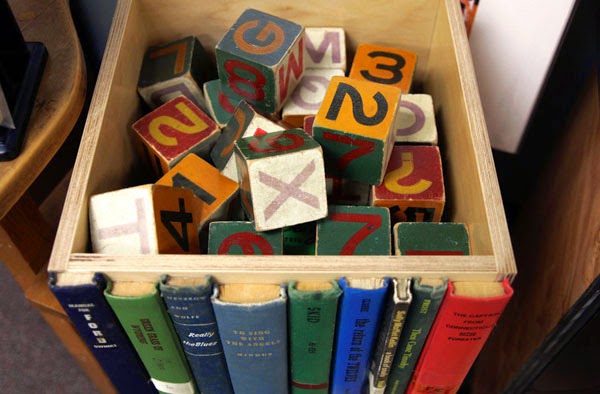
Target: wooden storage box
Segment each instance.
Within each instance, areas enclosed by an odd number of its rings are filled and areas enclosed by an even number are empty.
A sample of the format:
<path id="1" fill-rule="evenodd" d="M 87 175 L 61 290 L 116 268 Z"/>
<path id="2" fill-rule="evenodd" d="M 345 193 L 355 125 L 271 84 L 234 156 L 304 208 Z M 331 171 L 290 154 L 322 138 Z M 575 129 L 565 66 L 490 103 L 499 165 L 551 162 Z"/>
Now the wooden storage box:
<path id="1" fill-rule="evenodd" d="M 303 280 L 330 279 L 346 276 L 446 276 L 454 280 L 498 280 L 515 275 L 516 270 L 473 68 L 458 0 L 429 0 L 363 1 L 355 0 L 286 2 L 282 0 L 264 0 L 259 3 L 247 1 L 121 0 L 118 4 L 85 129 L 48 270 L 80 272 L 101 271 L 115 279 L 157 279 L 159 274 L 198 276 L 210 273 L 220 282 L 285 282 L 291 279 Z M 468 225 L 472 242 L 472 256 L 380 256 L 251 256 L 171 255 L 116 256 L 89 253 L 88 204 L 90 196 L 140 183 L 135 176 L 139 161 L 130 136 L 130 125 L 141 116 L 141 101 L 135 90 L 144 52 L 151 45 L 192 34 L 196 35 L 206 48 L 213 48 L 245 8 L 255 8 L 296 22 L 305 26 L 339 26 L 345 28 L 350 62 L 357 44 L 365 42 L 412 50 L 419 54 L 413 91 L 433 95 L 445 174 L 448 219 Z"/>

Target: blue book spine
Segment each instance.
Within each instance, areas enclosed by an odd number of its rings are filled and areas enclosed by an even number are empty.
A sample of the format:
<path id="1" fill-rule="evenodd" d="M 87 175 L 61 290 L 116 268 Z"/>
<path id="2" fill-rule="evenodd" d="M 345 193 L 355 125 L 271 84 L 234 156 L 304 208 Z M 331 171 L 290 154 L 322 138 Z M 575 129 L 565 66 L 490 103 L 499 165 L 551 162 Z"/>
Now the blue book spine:
<path id="1" fill-rule="evenodd" d="M 333 394 L 360 393 L 368 383 L 368 370 L 380 320 L 384 306 L 386 294 L 389 284 L 389 278 L 381 279 L 381 285 L 376 288 L 368 289 L 352 287 L 346 278 L 342 278 L 339 283 L 343 291 L 339 304 L 338 319 L 336 333 L 331 392 Z"/>
<path id="2" fill-rule="evenodd" d="M 104 296 L 103 292 L 106 286 L 106 281 L 103 275 L 95 274 L 89 283 L 73 285 L 62 285 L 57 282 L 57 275 L 51 272 L 49 286 L 69 317 L 81 337 L 85 342 L 117 390 L 121 393 L 157 393 L 142 363 Z"/>
<path id="3" fill-rule="evenodd" d="M 231 384 L 211 300 L 212 290 L 212 281 L 210 277 L 205 277 L 205 284 L 193 286 L 168 285 L 169 277 L 165 276 L 161 279 L 160 287 L 161 293 L 180 340 L 187 359 L 199 389 L 203 394 L 234 394 Z"/>
<path id="4" fill-rule="evenodd" d="M 236 393 L 255 394 L 275 393 L 282 394 L 288 393 L 287 319 L 287 298 L 285 286 L 281 286 L 279 298 L 270 301 L 246 304 L 219 301 L 219 290 L 216 285 L 212 299 L 233 388 Z"/>

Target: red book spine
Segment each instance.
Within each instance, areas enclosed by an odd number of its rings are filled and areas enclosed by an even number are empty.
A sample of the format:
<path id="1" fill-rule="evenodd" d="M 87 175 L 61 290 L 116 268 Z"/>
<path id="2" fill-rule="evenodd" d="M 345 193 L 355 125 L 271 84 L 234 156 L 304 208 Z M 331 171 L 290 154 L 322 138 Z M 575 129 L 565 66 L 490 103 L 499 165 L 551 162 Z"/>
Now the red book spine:
<path id="1" fill-rule="evenodd" d="M 447 394 L 456 393 L 503 311 L 514 292 L 507 279 L 503 283 L 505 294 L 501 296 L 484 298 L 476 298 L 454 295 L 454 285 L 450 282 L 444 299 L 413 374 L 407 393 L 442 393 Z"/>

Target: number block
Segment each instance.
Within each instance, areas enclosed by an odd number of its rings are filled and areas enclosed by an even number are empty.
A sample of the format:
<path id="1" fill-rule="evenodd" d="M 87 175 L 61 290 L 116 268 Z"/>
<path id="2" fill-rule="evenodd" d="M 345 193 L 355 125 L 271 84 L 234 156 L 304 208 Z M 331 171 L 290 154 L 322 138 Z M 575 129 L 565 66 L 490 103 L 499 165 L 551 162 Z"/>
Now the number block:
<path id="1" fill-rule="evenodd" d="M 282 113 L 282 120 L 293 127 L 301 128 L 305 117 L 311 115 L 316 115 L 321 105 L 331 79 L 335 76 L 345 76 L 344 71 L 337 69 L 307 69 L 299 84 L 295 89 L 293 93 L 284 106 Z"/>
<path id="2" fill-rule="evenodd" d="M 217 69 L 224 93 L 229 96 L 237 95 L 267 113 L 278 112 L 301 78 L 304 71 L 304 27 L 289 21 L 252 9 L 246 9 L 217 45 L 216 50 Z"/>
<path id="3" fill-rule="evenodd" d="M 376 186 L 382 182 L 394 142 L 394 134 L 397 110 L 401 100 L 401 92 L 398 88 L 366 81 L 360 81 L 342 77 L 333 77 L 322 104 L 316 116 L 313 127 L 313 137 L 322 145 L 326 163 L 327 175 L 341 177 Z"/>
<path id="4" fill-rule="evenodd" d="M 403 93 L 409 93 L 412 85 L 413 77 L 415 71 L 417 58 L 416 53 L 406 50 L 370 44 L 360 44 L 357 49 L 349 75 L 350 78 L 395 86 L 401 89 Z"/>
<path id="5" fill-rule="evenodd" d="M 290 226 L 320 219 L 327 215 L 327 202 L 323 156 L 320 145 L 301 129 L 292 129 L 251 137 L 242 138 L 236 142 L 236 155 L 242 203 L 247 214 L 253 220 L 258 231 L 263 231 Z"/>
<path id="6" fill-rule="evenodd" d="M 227 96 L 222 92 L 220 80 L 216 79 L 217 80 L 208 81 L 203 85 L 204 95 L 208 111 L 211 116 L 220 129 L 224 128 L 234 112 L 241 99 L 238 97 L 231 97 Z"/>
<path id="7" fill-rule="evenodd" d="M 201 210 L 199 217 L 200 226 L 203 226 L 209 222 L 217 220 L 225 220 L 227 216 L 231 202 L 236 197 L 239 187 L 237 183 L 224 176 L 214 167 L 202 159 L 194 155 L 188 155 L 156 182 L 156 184 L 188 189 L 192 191 Z"/>
<path id="8" fill-rule="evenodd" d="M 328 218 L 319 221 L 317 224 L 316 255 L 391 255 L 391 238 L 390 215 L 389 210 L 385 208 L 366 206 L 342 206 L 330 205 Z"/>
<path id="9" fill-rule="evenodd" d="M 193 153 L 201 157 L 208 158 L 211 150 L 215 144 L 220 133 L 219 129 L 212 119 L 187 98 L 180 96 L 157 108 L 134 123 L 132 127 L 145 152 L 154 171 L 160 176 L 165 173 L 187 155 Z"/>
<path id="10" fill-rule="evenodd" d="M 370 205 L 370 196 L 371 186 L 367 184 L 351 181 L 347 179 L 329 176 L 326 175 L 326 185 L 329 204 L 342 205 Z"/>
<path id="11" fill-rule="evenodd" d="M 305 68 L 332 68 L 339 69 L 345 72 L 346 68 L 346 56 L 345 33 L 342 28 L 328 27 L 305 27 L 305 43 L 306 55 Z"/>
<path id="12" fill-rule="evenodd" d="M 175 254 L 190 253 L 199 253 L 198 229 L 201 209 L 191 191 L 166 186 L 149 184 L 91 196 L 89 208 L 90 232 L 93 252 L 98 253 L 118 255 L 171 253 Z"/>
<path id="13" fill-rule="evenodd" d="M 283 228 L 284 255 L 315 255 L 316 237 L 316 222 L 308 222 L 297 225 Z"/>
<path id="14" fill-rule="evenodd" d="M 405 222 L 396 224 L 393 229 L 395 250 L 395 255 L 470 255 L 470 251 L 468 231 L 465 225 L 461 223 L 411 223 Z"/>
<path id="15" fill-rule="evenodd" d="M 403 143 L 437 145 L 438 139 L 438 135 L 432 98 L 429 94 L 404 94 L 401 99 L 397 121 L 395 136 L 395 140 L 396 144 L 405 144 Z"/>
<path id="16" fill-rule="evenodd" d="M 251 106 L 243 100 L 238 105 L 233 115 L 222 132 L 218 140 L 210 154 L 212 161 L 219 170 L 226 176 L 233 180 L 238 181 L 237 167 L 234 155 L 234 143 L 241 138 L 282 130 L 284 127 L 276 123 L 268 117 L 259 113 Z"/>
<path id="17" fill-rule="evenodd" d="M 445 204 L 445 191 L 440 153 L 438 147 L 426 146 L 399 146 L 394 147 L 383 184 L 372 188 L 371 195 L 372 205 L 390 208 L 391 215 L 394 222 L 440 222 Z"/>
<path id="18" fill-rule="evenodd" d="M 209 233 L 208 254 L 247 255 L 283 255 L 283 229 L 278 229 L 259 233 L 256 231 L 252 222 L 211 222 L 209 229 Z"/>
<path id="19" fill-rule="evenodd" d="M 202 92 L 202 84 L 215 77 L 210 59 L 208 55 L 197 38 L 190 36 L 169 43 L 149 48 L 145 54 L 138 82 L 138 93 L 150 108 L 154 109 L 178 96 L 183 95 L 193 102 L 199 107 L 205 109 L 205 102 Z"/>

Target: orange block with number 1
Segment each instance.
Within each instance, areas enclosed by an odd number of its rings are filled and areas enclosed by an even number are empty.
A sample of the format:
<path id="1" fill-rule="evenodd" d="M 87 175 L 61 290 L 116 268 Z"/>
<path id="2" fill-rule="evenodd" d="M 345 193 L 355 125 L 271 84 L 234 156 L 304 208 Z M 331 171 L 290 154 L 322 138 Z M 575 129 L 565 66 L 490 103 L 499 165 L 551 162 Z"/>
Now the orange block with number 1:
<path id="1" fill-rule="evenodd" d="M 438 147 L 432 146 L 396 146 L 393 150 L 388 166 L 384 181 L 381 185 L 372 187 L 371 205 L 389 208 L 393 222 L 437 222 L 441 221 L 445 203 L 445 192 L 440 152 Z"/>

